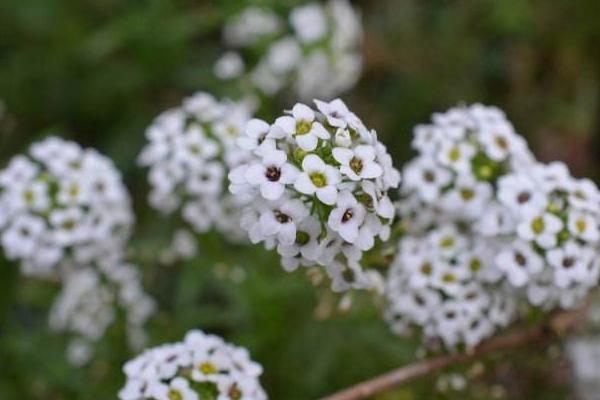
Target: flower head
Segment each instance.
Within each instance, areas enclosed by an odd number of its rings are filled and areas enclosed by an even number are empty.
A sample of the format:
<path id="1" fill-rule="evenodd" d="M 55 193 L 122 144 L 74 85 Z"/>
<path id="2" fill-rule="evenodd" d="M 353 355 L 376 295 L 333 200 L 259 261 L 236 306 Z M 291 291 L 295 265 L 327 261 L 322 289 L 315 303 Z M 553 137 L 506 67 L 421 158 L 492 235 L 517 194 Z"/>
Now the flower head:
<path id="1" fill-rule="evenodd" d="M 225 342 L 219 337 L 195 330 L 188 333 L 182 342 L 162 345 L 148 350 L 125 364 L 123 369 L 127 379 L 125 386 L 119 393 L 119 400 L 140 400 L 144 399 L 161 400 L 199 400 L 207 397 L 228 400 L 266 400 L 267 397 L 259 382 L 259 378 L 262 373 L 262 367 L 251 360 L 246 349 L 234 346 Z"/>
<path id="2" fill-rule="evenodd" d="M 359 287 L 368 283 L 358 262 L 362 253 L 374 247 L 376 238 L 387 240 L 390 234 L 390 225 L 394 216 L 394 208 L 387 192 L 399 184 L 399 172 L 393 168 L 389 155 L 374 133 L 366 129 L 361 121 L 338 99 L 330 103 L 316 102 L 320 110 L 326 110 L 328 116 L 303 104 L 296 104 L 288 114 L 278 118 L 270 125 L 263 121 L 253 120 L 248 123 L 245 137 L 241 137 L 238 144 L 253 151 L 248 161 L 230 172 L 230 192 L 235 195 L 245 194 L 253 198 L 244 213 L 242 224 L 253 242 L 264 242 L 270 247 L 276 247 L 282 258 L 284 267 L 289 270 L 304 266 L 322 265 L 336 283 L 335 288 Z M 341 129 L 347 139 L 341 146 L 336 137 Z M 343 276 L 350 277 L 351 283 L 342 284 Z"/>
<path id="3" fill-rule="evenodd" d="M 202 233 L 214 228 L 222 231 L 234 239 L 242 239 L 244 235 L 236 225 L 239 215 L 236 211 L 244 202 L 238 197 L 238 207 L 224 207 L 234 200 L 225 189 L 226 175 L 248 157 L 248 151 L 258 147 L 266 133 L 263 126 L 255 121 L 250 125 L 249 136 L 245 136 L 246 141 L 239 149 L 236 144 L 251 114 L 249 106 L 242 102 L 218 101 L 207 93 L 200 92 L 184 100 L 183 106 L 163 112 L 146 131 L 148 142 L 139 157 L 140 164 L 149 168 L 149 180 L 151 187 L 149 198 L 150 204 L 163 213 L 170 214 L 180 210 L 183 218 L 196 232 Z M 287 169 L 282 172 L 279 168 L 283 162 L 278 159 L 271 159 L 263 168 L 272 170 L 267 178 L 267 170 L 255 171 L 251 181 L 275 199 L 278 193 L 278 181 L 289 179 Z M 277 180 L 272 179 L 277 174 Z"/>

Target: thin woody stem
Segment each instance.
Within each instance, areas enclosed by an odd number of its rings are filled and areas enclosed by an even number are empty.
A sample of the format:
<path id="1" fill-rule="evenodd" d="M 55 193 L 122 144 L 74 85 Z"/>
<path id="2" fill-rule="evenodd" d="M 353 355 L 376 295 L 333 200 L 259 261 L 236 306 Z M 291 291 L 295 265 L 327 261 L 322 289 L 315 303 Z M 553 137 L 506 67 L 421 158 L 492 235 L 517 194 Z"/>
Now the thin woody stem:
<path id="1" fill-rule="evenodd" d="M 376 394 L 381 393 L 452 365 L 475 359 L 500 350 L 508 350 L 531 342 L 546 343 L 574 329 L 584 321 L 588 310 L 588 305 L 579 309 L 559 312 L 547 321 L 535 326 L 517 328 L 510 333 L 490 339 L 479 346 L 471 352 L 450 354 L 428 359 L 402 367 L 338 392 L 332 395 L 322 398 L 322 400 L 354 400 L 365 399 Z"/>

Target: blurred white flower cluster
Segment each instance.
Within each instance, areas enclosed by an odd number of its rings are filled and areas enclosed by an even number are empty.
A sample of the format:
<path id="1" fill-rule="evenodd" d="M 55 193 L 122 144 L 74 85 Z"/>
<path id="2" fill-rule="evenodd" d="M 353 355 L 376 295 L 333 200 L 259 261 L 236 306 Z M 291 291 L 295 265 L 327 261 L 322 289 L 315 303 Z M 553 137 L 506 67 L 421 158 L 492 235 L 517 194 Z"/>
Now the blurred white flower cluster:
<path id="1" fill-rule="evenodd" d="M 31 146 L 28 154 L 14 157 L 6 168 L 0 172 L 0 230 L 2 247 L 7 258 L 20 262 L 24 273 L 28 275 L 45 277 L 60 274 L 60 264 L 66 262 L 85 264 L 99 260 L 106 255 L 121 251 L 129 236 L 133 221 L 129 197 L 118 172 L 109 160 L 93 150 L 83 149 L 77 144 L 53 136 Z"/>
<path id="2" fill-rule="evenodd" d="M 515 311 L 515 303 L 508 287 L 500 285 L 496 287 L 501 276 L 494 265 L 495 246 L 492 241 L 480 240 L 477 236 L 462 234 L 454 224 L 444 224 L 418 236 L 407 236 L 401 240 L 398 253 L 390 269 L 387 283 L 388 305 L 386 312 L 386 319 L 395 333 L 408 334 L 414 326 L 421 328 L 426 343 L 432 346 L 439 340 L 448 348 L 453 349 L 462 344 L 469 348 L 475 346 L 484 339 L 493 335 L 498 327 L 504 327 L 512 321 Z"/>
<path id="3" fill-rule="evenodd" d="M 14 157 L 0 174 L 0 231 L 2 247 L 7 258 L 19 262 L 25 275 L 37 278 L 49 279 L 62 284 L 62 289 L 52 308 L 49 319 L 52 328 L 75 336 L 68 352 L 69 359 L 78 365 L 86 362 L 92 354 L 91 344 L 99 340 L 114 319 L 117 305 L 125 311 L 131 345 L 141 346 L 144 340 L 143 325 L 154 309 L 153 301 L 144 293 L 136 270 L 121 260 L 134 221 L 129 196 L 112 162 L 94 150 L 82 148 L 75 143 L 55 137 L 50 137 L 32 146 L 27 154 Z"/>
<path id="4" fill-rule="evenodd" d="M 522 288 L 531 304 L 548 308 L 558 305 L 567 308 L 578 305 L 597 283 L 600 273 L 600 191 L 591 180 L 572 178 L 565 164 L 556 162 L 548 165 L 539 164 L 504 177 L 499 181 L 498 196 L 500 202 L 509 212 L 512 237 L 497 258 L 497 267 L 504 272 L 509 282 L 515 287 Z"/>
<path id="5" fill-rule="evenodd" d="M 226 343 L 219 337 L 196 330 L 188 332 L 183 342 L 162 345 L 148 350 L 124 365 L 124 371 L 127 376 L 126 386 L 119 392 L 119 400 L 200 400 L 204 399 L 227 400 L 266 400 L 267 397 L 259 382 L 259 378 L 262 373 L 262 367 L 251 360 L 246 349 Z"/>
<path id="6" fill-rule="evenodd" d="M 150 168 L 148 177 L 151 187 L 149 202 L 156 209 L 166 214 L 171 214 L 179 210 L 184 221 L 199 234 L 214 228 L 231 238 L 240 239 L 245 237 L 239 226 L 239 210 L 245 199 L 230 196 L 226 189 L 227 172 L 245 161 L 249 155 L 248 151 L 236 147 L 236 143 L 252 113 L 251 106 L 243 102 L 218 101 L 208 93 L 199 92 L 184 101 L 182 106 L 168 110 L 160 115 L 146 131 L 148 142 L 139 157 L 140 164 Z"/>
<path id="7" fill-rule="evenodd" d="M 284 268 L 291 271 L 300 266 L 322 265 L 333 281 L 332 289 L 339 291 L 354 288 L 367 288 L 374 284 L 372 275 L 364 271 L 359 263 L 363 252 L 374 248 L 376 237 L 388 240 L 395 211 L 387 192 L 399 185 L 400 177 L 384 145 L 378 140 L 375 132 L 367 129 L 362 121 L 338 99 L 329 103 L 316 100 L 317 111 L 303 104 L 296 104 L 291 111 L 276 119 L 273 125 L 255 118 L 247 124 L 245 135 L 239 139 L 239 146 L 251 152 L 252 159 L 229 172 L 230 191 L 235 195 L 254 199 L 245 210 L 241 223 L 253 243 L 264 242 L 267 248 L 276 248 L 281 257 Z"/>
<path id="8" fill-rule="evenodd" d="M 66 333 L 74 336 L 67 353 L 69 360 L 74 364 L 79 365 L 87 363 L 93 354 L 93 344 L 99 341 L 116 318 L 118 308 L 125 311 L 125 320 L 130 347 L 139 350 L 145 345 L 146 337 L 144 326 L 154 311 L 155 303 L 144 291 L 138 271 L 134 266 L 107 257 L 104 261 L 98 262 L 96 267 L 75 268 L 65 276 L 62 290 L 52 306 L 49 318 L 50 326 L 53 330 Z"/>
<path id="9" fill-rule="evenodd" d="M 357 12 L 347 0 L 330 0 L 325 3 L 313 2 L 292 9 L 286 19 L 282 18 L 272 10 L 251 5 L 226 23 L 223 33 L 225 43 L 232 49 L 224 54 L 216 63 L 214 69 L 217 77 L 224 80 L 239 79 L 246 85 L 270 97 L 285 88 L 292 89 L 298 98 L 305 100 L 316 98 L 331 99 L 352 87 L 358 79 L 362 68 L 361 46 L 363 34 L 360 18 Z"/>
<path id="10" fill-rule="evenodd" d="M 387 315 L 395 330 L 403 331 L 411 325 L 422 327 L 426 337 L 438 337 L 450 348 L 460 344 L 474 346 L 493 331 L 494 325 L 501 326 L 509 321 L 514 301 L 545 308 L 576 306 L 597 283 L 600 268 L 599 257 L 600 192 L 590 180 L 573 179 L 563 163 L 543 164 L 536 162 L 522 137 L 518 135 L 499 109 L 478 105 L 454 108 L 443 114 L 435 114 L 432 124 L 416 127 L 413 144 L 419 155 L 406 166 L 398 211 L 404 235 L 399 244 L 399 254 L 390 273 L 387 295 L 389 305 Z M 452 311 L 453 320 L 440 322 L 446 309 L 463 308 L 462 312 Z M 467 318 L 467 314 L 473 315 L 473 304 L 485 304 L 475 320 Z M 469 289 L 475 288 L 484 294 L 469 299 Z M 477 275 L 468 271 L 477 266 Z"/>

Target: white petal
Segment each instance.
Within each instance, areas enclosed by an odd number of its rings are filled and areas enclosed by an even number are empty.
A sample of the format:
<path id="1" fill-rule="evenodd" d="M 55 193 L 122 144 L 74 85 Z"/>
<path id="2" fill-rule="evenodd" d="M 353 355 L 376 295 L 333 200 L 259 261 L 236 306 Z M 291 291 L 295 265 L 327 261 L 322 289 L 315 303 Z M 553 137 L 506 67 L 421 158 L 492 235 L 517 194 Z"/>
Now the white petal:
<path id="1" fill-rule="evenodd" d="M 294 183 L 294 188 L 299 192 L 305 194 L 310 195 L 314 194 L 317 188 L 312 182 L 309 176 L 305 173 L 301 173 L 298 177 Z"/>
<path id="2" fill-rule="evenodd" d="M 256 185 L 260 184 L 265 181 L 266 177 L 265 176 L 265 167 L 260 164 L 254 164 L 247 168 L 244 176 L 246 181 L 251 184 Z"/>
<path id="3" fill-rule="evenodd" d="M 331 137 L 330 133 L 326 130 L 322 124 L 318 122 L 314 122 L 310 131 L 310 134 L 317 136 L 319 138 L 326 140 L 330 138 Z"/>
<path id="4" fill-rule="evenodd" d="M 307 134 L 301 135 L 297 135 L 296 134 L 295 139 L 297 143 L 300 147 L 301 148 L 306 151 L 312 151 L 316 149 L 318 141 L 317 137 L 309 133 Z"/>
<path id="5" fill-rule="evenodd" d="M 278 235 L 280 242 L 285 245 L 290 245 L 294 243 L 296 238 L 296 225 L 291 222 L 290 223 L 282 224 L 281 228 Z"/>
<path id="6" fill-rule="evenodd" d="M 260 231 L 263 236 L 271 236 L 277 233 L 280 229 L 280 225 L 275 218 L 272 212 L 266 212 L 261 215 L 259 219 L 259 225 Z"/>
<path id="7" fill-rule="evenodd" d="M 256 138 L 262 135 L 268 133 L 270 125 L 264 121 L 259 119 L 252 119 L 246 124 L 246 128 L 245 130 L 246 134 L 252 138 Z"/>
<path id="8" fill-rule="evenodd" d="M 373 146 L 365 145 L 358 145 L 354 150 L 356 155 L 366 163 L 366 162 L 373 161 L 375 158 L 375 150 Z"/>
<path id="9" fill-rule="evenodd" d="M 283 184 L 276 182 L 267 181 L 261 184 L 260 189 L 261 194 L 265 199 L 270 200 L 276 200 L 280 198 L 283 194 L 285 188 Z"/>
<path id="10" fill-rule="evenodd" d="M 293 117 L 287 116 L 282 116 L 284 117 L 280 117 L 275 120 L 275 125 L 284 131 L 286 134 L 291 135 L 295 130 L 296 126 L 296 122 Z"/>
<path id="11" fill-rule="evenodd" d="M 310 122 L 314 120 L 314 112 L 307 106 L 303 104 L 299 103 L 297 103 L 293 108 L 292 113 L 296 121 L 306 121 Z"/>
<path id="12" fill-rule="evenodd" d="M 297 178 L 299 174 L 299 171 L 294 165 L 287 163 L 281 167 L 281 176 L 279 181 L 286 184 L 290 184 L 294 182 Z"/>
<path id="13" fill-rule="evenodd" d="M 321 159 L 319 156 L 312 154 L 308 154 L 303 160 L 302 164 L 303 170 L 309 172 L 322 171 L 325 169 L 326 165 Z"/>
<path id="14" fill-rule="evenodd" d="M 336 203 L 337 197 L 337 189 L 333 186 L 326 186 L 328 187 L 318 188 L 316 194 L 318 199 L 324 203 L 325 204 L 329 205 L 333 205 Z"/>
<path id="15" fill-rule="evenodd" d="M 382 175 L 383 171 L 381 167 L 377 164 L 372 162 L 363 166 L 363 168 L 361 172 L 361 176 L 364 178 L 371 179 L 376 178 Z"/>
<path id="16" fill-rule="evenodd" d="M 339 162 L 340 164 L 347 165 L 353 157 L 355 153 L 351 150 L 346 148 L 339 147 L 335 147 L 332 151 L 333 156 L 335 160 Z"/>

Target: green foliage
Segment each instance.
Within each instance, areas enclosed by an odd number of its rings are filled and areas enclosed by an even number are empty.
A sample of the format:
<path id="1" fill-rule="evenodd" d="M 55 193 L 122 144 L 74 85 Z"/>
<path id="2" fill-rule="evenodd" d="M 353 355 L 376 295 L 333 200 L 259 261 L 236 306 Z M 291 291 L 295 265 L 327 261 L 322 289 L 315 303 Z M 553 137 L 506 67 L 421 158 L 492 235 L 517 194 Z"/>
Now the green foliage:
<path id="1" fill-rule="evenodd" d="M 391 335 L 368 296 L 356 295 L 351 313 L 337 312 L 337 298 L 322 289 L 315 289 L 303 272 L 285 273 L 278 265 L 278 258 L 256 247 L 234 246 L 211 234 L 201 238 L 202 253 L 197 260 L 166 268 L 153 259 L 153 250 L 166 244 L 176 222 L 162 219 L 145 204 L 145 171 L 139 170 L 134 161 L 144 142 L 143 131 L 157 113 L 180 102 L 183 96 L 201 88 L 222 94 L 220 83 L 211 78 L 212 64 L 220 52 L 219 29 L 225 16 L 244 6 L 245 1 L 139 0 L 1 0 L 0 5 L 0 97 L 5 101 L 8 115 L 0 124 L 0 163 L 51 131 L 107 153 L 122 171 L 135 202 L 138 221 L 133 247 L 141 262 L 146 286 L 161 306 L 150 326 L 151 345 L 178 340 L 191 328 L 201 328 L 249 348 L 254 358 L 266 367 L 263 382 L 272 399 L 297 400 L 312 399 L 414 360 L 417 343 Z M 409 157 L 410 127 L 429 118 L 429 114 L 462 102 L 483 101 L 503 107 L 541 159 L 564 159 L 577 173 L 597 176 L 600 129 L 600 32 L 596 0 L 520 1 L 467 0 L 454 2 L 409 0 L 372 2 L 360 1 L 366 25 L 365 70 L 360 85 L 344 98 L 368 125 L 376 128 L 399 165 Z M 49 305 L 58 288 L 21 278 L 15 265 L 0 260 L 0 399 L 110 399 L 124 382 L 120 367 L 130 357 L 122 325 L 112 328 L 88 368 L 72 368 L 64 359 L 66 339 L 49 331 L 46 319 Z M 485 375 L 475 380 L 471 394 L 451 394 L 446 398 L 493 398 L 489 388 L 501 384 L 508 399 L 565 399 L 564 379 L 555 379 L 557 364 L 535 348 L 489 360 Z M 381 396 L 381 400 L 442 398 L 433 390 L 435 376 Z M 263 106 L 260 113 L 268 118 L 291 104 L 274 103 Z M 255 0 L 259 3 L 283 9 L 300 1 Z"/>

